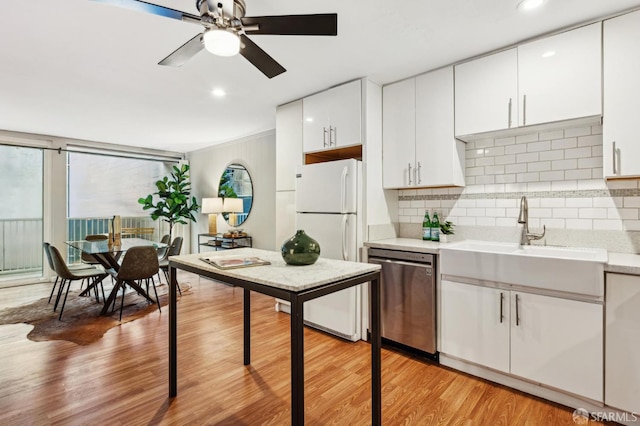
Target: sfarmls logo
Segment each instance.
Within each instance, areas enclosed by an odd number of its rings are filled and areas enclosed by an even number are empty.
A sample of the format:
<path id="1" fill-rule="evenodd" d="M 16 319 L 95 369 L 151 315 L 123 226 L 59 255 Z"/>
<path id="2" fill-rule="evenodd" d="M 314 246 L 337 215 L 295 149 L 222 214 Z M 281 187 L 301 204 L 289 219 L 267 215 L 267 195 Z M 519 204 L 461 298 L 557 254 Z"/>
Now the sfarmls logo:
<path id="1" fill-rule="evenodd" d="M 639 419 L 638 414 L 634 412 L 630 413 L 614 412 L 590 412 L 583 408 L 578 408 L 573 413 L 573 420 L 575 424 L 582 425 L 587 424 L 590 420 L 598 422 L 606 421 L 621 422 L 637 422 Z"/>

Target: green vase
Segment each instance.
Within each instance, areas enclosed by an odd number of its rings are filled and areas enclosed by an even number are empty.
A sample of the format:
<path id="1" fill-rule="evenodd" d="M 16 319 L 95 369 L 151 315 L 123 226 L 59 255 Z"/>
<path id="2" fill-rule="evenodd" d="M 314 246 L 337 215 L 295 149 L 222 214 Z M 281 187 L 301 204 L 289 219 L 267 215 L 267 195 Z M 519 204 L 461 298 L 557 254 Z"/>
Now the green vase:
<path id="1" fill-rule="evenodd" d="M 305 233 L 304 230 L 298 230 L 295 235 L 286 241 L 284 243 L 281 248 L 282 255 L 285 262 L 290 265 L 310 265 L 316 262 L 320 254 L 320 247 L 317 241 L 312 238 Z"/>

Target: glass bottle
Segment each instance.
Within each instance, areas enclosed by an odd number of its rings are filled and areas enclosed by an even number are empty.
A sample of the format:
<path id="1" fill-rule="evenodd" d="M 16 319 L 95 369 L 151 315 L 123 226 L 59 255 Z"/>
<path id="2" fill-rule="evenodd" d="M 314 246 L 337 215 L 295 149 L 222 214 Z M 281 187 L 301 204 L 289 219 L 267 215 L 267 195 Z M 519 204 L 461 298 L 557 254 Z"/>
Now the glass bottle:
<path id="1" fill-rule="evenodd" d="M 431 240 L 431 227 L 432 225 L 429 216 L 428 210 L 425 210 L 425 213 L 422 225 L 422 239 L 425 240 Z"/>
<path id="2" fill-rule="evenodd" d="M 434 210 L 433 214 L 433 218 L 431 222 L 431 241 L 438 241 L 441 239 L 439 238 L 440 232 L 440 224 L 438 215 L 437 211 Z"/>

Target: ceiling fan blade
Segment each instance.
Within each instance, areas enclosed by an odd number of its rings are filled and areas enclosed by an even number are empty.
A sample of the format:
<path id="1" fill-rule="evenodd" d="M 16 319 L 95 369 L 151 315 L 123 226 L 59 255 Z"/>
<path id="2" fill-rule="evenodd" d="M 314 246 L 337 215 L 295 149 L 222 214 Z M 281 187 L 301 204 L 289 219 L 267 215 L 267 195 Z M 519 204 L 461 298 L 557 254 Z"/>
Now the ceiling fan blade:
<path id="1" fill-rule="evenodd" d="M 240 54 L 244 57 L 269 78 L 272 78 L 286 71 L 287 70 L 283 67 L 264 51 L 243 34 L 240 35 L 241 43 Z"/>
<path id="2" fill-rule="evenodd" d="M 202 34 L 198 34 L 195 36 L 162 60 L 157 64 L 168 66 L 181 66 L 204 48 L 204 44 L 202 42 Z"/>
<path id="3" fill-rule="evenodd" d="M 92 0 L 92 1 L 143 12 L 178 20 L 200 22 L 200 16 L 189 14 L 181 11 L 157 5 L 139 0 Z"/>
<path id="4" fill-rule="evenodd" d="M 289 15 L 275 16 L 247 17 L 241 18 L 242 25 L 248 27 L 257 25 L 258 29 L 248 28 L 244 31 L 248 34 L 296 35 L 337 36 L 337 14 L 310 14 L 308 15 Z"/>

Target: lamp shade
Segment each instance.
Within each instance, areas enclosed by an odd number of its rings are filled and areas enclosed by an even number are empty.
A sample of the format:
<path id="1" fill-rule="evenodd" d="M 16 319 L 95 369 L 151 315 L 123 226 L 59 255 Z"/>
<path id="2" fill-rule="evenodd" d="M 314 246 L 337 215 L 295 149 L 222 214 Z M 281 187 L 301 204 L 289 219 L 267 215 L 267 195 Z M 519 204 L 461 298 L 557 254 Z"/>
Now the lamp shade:
<path id="1" fill-rule="evenodd" d="M 233 56 L 239 53 L 240 47 L 240 38 L 235 33 L 224 29 L 212 28 L 205 31 L 203 35 L 203 40 L 205 48 L 212 53 L 219 56 Z"/>
<path id="2" fill-rule="evenodd" d="M 244 211 L 243 200 L 239 198 L 225 198 L 224 201 L 224 210 L 222 211 L 229 213 L 240 213 Z"/>
<path id="3" fill-rule="evenodd" d="M 223 198 L 202 198 L 202 208 L 201 212 L 204 214 L 211 213 L 219 213 L 223 212 Z"/>

